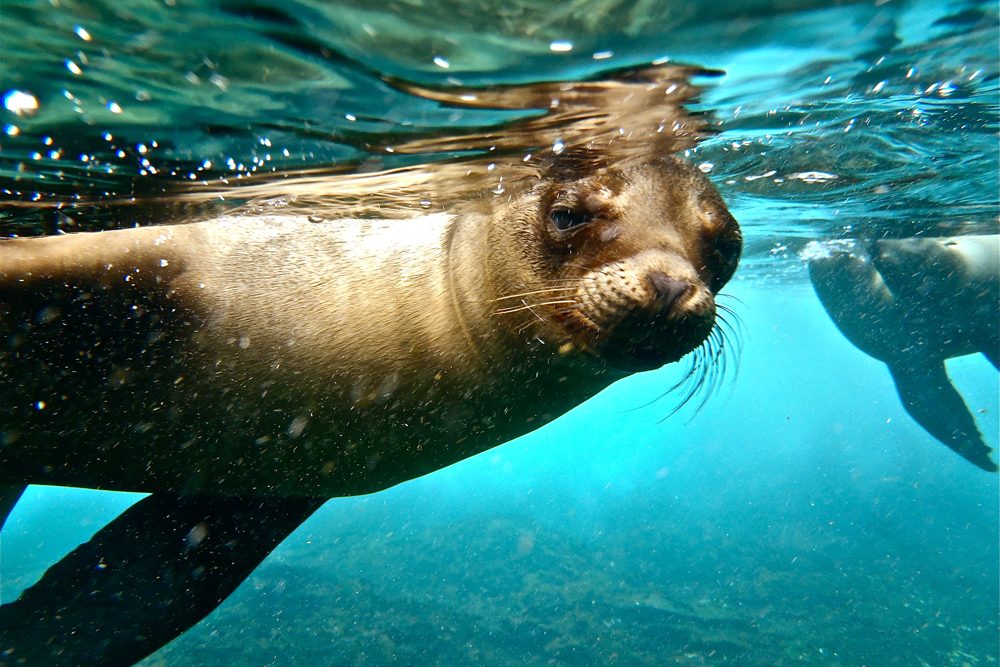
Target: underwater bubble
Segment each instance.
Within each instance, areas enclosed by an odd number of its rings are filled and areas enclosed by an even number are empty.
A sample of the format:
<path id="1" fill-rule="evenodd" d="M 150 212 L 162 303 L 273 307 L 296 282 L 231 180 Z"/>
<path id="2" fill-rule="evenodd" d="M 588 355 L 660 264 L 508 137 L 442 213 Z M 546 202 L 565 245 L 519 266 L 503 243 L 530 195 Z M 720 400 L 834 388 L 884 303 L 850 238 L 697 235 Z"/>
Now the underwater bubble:
<path id="1" fill-rule="evenodd" d="M 212 74 L 209 78 L 209 82 L 214 85 L 218 88 L 223 91 L 227 91 L 229 87 L 229 80 L 225 77 L 221 75 L 217 74 Z"/>
<path id="2" fill-rule="evenodd" d="M 833 239 L 824 241 L 811 241 L 804 246 L 797 255 L 802 261 L 809 262 L 816 260 L 829 258 L 838 253 L 844 253 L 853 254 L 857 244 L 853 239 Z"/>
<path id="3" fill-rule="evenodd" d="M 288 435 L 293 438 L 298 438 L 302 433 L 308 424 L 308 418 L 302 415 L 294 417 L 287 429 Z"/>
<path id="4" fill-rule="evenodd" d="M 838 175 L 826 172 L 816 171 L 807 171 L 805 172 L 796 172 L 787 175 L 787 179 L 800 180 L 806 183 L 822 183 L 837 179 Z"/>
<path id="5" fill-rule="evenodd" d="M 37 99 L 29 93 L 17 90 L 11 90 L 4 95 L 3 102 L 5 108 L 10 111 L 19 116 L 29 116 L 37 113 L 39 106 Z"/>

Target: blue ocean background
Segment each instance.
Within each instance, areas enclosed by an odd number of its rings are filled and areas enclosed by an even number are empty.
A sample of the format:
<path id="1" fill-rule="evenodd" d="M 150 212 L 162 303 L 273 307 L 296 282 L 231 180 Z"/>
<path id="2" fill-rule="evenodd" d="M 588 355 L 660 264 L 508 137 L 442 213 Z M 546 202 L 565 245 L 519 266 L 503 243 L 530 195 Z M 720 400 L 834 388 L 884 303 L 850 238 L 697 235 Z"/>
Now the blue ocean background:
<path id="1" fill-rule="evenodd" d="M 512 41 L 519 28 L 480 2 L 480 33 L 463 33 L 465 14 L 439 30 L 453 38 L 421 43 L 421 19 L 408 34 L 408 4 L 387 4 L 398 39 L 379 52 L 353 36 L 370 20 L 361 5 L 247 3 L 236 37 L 183 31 L 192 14 L 233 27 L 231 5 L 125 2 L 118 9 L 184 38 L 146 51 L 123 46 L 152 38 L 109 22 L 110 6 L 4 0 L 5 20 L 33 26 L 4 36 L 2 91 L 29 90 L 41 104 L 36 117 L 5 115 L 0 167 L 6 197 L 30 199 L 71 187 L 88 193 L 114 187 L 153 163 L 160 175 L 205 164 L 289 168 L 357 157 L 364 147 L 344 139 L 343 116 L 376 106 L 386 121 L 433 125 L 442 113 L 419 102 L 365 98 L 364 80 L 374 71 L 440 83 L 455 76 L 467 83 L 565 78 L 666 56 L 728 72 L 708 84 L 698 107 L 715 112 L 723 131 L 687 156 L 709 172 L 747 234 L 745 261 L 723 297 L 740 318 L 742 353 L 729 381 L 699 409 L 696 400 L 671 416 L 677 396 L 661 396 L 684 372 L 683 364 L 628 378 L 537 433 L 371 497 L 333 499 L 287 539 L 218 611 L 142 664 L 369 665 L 399 664 L 738 665 L 997 665 L 1000 564 L 998 477 L 973 467 L 925 433 L 903 411 L 886 367 L 852 347 L 835 328 L 813 294 L 800 252 L 809 241 L 885 232 L 895 236 L 997 232 L 1000 40 L 996 2 L 974 2 L 748 3 L 738 11 L 722 3 L 633 3 L 630 17 L 594 33 L 573 15 Z M 141 496 L 32 486 L 10 517 L 0 543 L 0 600 L 9 601 L 60 557 Z M 275 71 L 321 72 L 308 88 L 239 78 L 223 59 L 206 55 L 227 86 L 212 84 L 207 72 L 165 83 L 176 62 L 152 54 L 186 50 L 241 53 L 247 72 L 277 11 L 313 27 L 309 38 L 336 49 L 346 61 L 266 49 Z M 985 357 L 950 359 L 948 369 L 991 447 L 1000 447 L 1000 382 Z M 122 67 L 84 84 L 64 61 L 82 64 L 80 26 Z M 312 119 L 339 141 L 295 130 L 292 118 Z M 550 48 L 558 38 L 573 46 L 566 54 Z M 459 122 L 487 124 L 492 118 L 469 115 Z M 322 92 L 338 76 L 339 96 Z M 226 132 L 206 130 L 207 116 Z"/>

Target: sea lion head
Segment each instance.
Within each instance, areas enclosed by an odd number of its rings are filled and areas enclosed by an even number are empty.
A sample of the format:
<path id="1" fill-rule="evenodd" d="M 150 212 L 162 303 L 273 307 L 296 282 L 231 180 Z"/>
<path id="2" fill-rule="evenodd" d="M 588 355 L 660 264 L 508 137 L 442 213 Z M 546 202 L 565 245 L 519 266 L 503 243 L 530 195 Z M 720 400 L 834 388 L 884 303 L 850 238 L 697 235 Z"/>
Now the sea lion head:
<path id="1" fill-rule="evenodd" d="M 672 156 L 654 158 L 626 167 L 554 166 L 532 191 L 513 201 L 507 214 L 493 224 L 491 246 L 517 249 L 518 256 L 512 261 L 507 251 L 500 253 L 491 270 L 499 287 L 496 314 L 504 317 L 521 312 L 521 333 L 552 345 L 564 356 L 581 351 L 597 357 L 613 368 L 628 372 L 654 369 L 678 359 L 700 346 L 712 331 L 716 317 L 715 296 L 735 272 L 742 245 L 739 226 L 708 179 L 690 164 Z"/>

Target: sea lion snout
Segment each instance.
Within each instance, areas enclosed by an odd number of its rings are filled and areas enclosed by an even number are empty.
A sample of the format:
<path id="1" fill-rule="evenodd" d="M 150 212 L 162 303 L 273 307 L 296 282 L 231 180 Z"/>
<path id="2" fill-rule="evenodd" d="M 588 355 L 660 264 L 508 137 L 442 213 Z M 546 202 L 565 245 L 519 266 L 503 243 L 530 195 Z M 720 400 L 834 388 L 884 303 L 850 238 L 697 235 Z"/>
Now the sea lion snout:
<path id="1" fill-rule="evenodd" d="M 696 348 L 707 338 L 715 323 L 715 307 L 712 295 L 690 266 L 673 254 L 644 253 L 640 256 L 592 271 L 582 283 L 578 298 L 579 312 L 590 325 L 590 348 L 614 367 L 629 371 L 651 370 L 679 359 Z"/>
<path id="2" fill-rule="evenodd" d="M 652 271 L 647 275 L 647 279 L 651 285 L 655 293 L 655 298 L 660 307 L 668 311 L 680 297 L 690 289 L 690 284 L 685 281 L 674 278 L 660 271 Z"/>

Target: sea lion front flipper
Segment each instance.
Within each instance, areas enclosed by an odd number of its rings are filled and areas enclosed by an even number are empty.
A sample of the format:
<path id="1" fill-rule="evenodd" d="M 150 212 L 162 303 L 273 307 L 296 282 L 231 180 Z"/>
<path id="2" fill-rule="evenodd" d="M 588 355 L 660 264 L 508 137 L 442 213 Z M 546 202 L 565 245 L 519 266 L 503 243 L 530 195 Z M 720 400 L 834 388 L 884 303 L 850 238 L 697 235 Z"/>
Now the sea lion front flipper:
<path id="1" fill-rule="evenodd" d="M 16 505 L 19 499 L 26 488 L 26 485 L 14 484 L 0 484 L 0 529 L 2 529 L 10 513 Z"/>
<path id="2" fill-rule="evenodd" d="M 893 353 L 893 342 L 901 329 L 900 314 L 894 304 L 893 296 L 885 284 L 881 276 L 866 256 L 842 249 L 835 249 L 811 260 L 808 267 L 813 288 L 825 310 L 840 332 L 856 347 L 870 356 L 883 361 L 890 359 Z"/>
<path id="3" fill-rule="evenodd" d="M 131 665 L 166 644 L 209 613 L 238 586 L 271 550 L 321 505 L 323 500 L 311 498 L 248 498 L 154 494 L 138 502 L 51 568 L 15 601 L 0 608 L 0 662 L 53 665 Z"/>
<path id="4" fill-rule="evenodd" d="M 991 448 L 986 444 L 978 430 L 972 414 L 948 377 L 942 359 L 909 359 L 905 362 L 890 363 L 889 367 L 899 395 L 906 410 L 927 432 L 975 465 L 985 470 L 993 472 L 997 471 L 997 466 L 990 458 Z"/>

